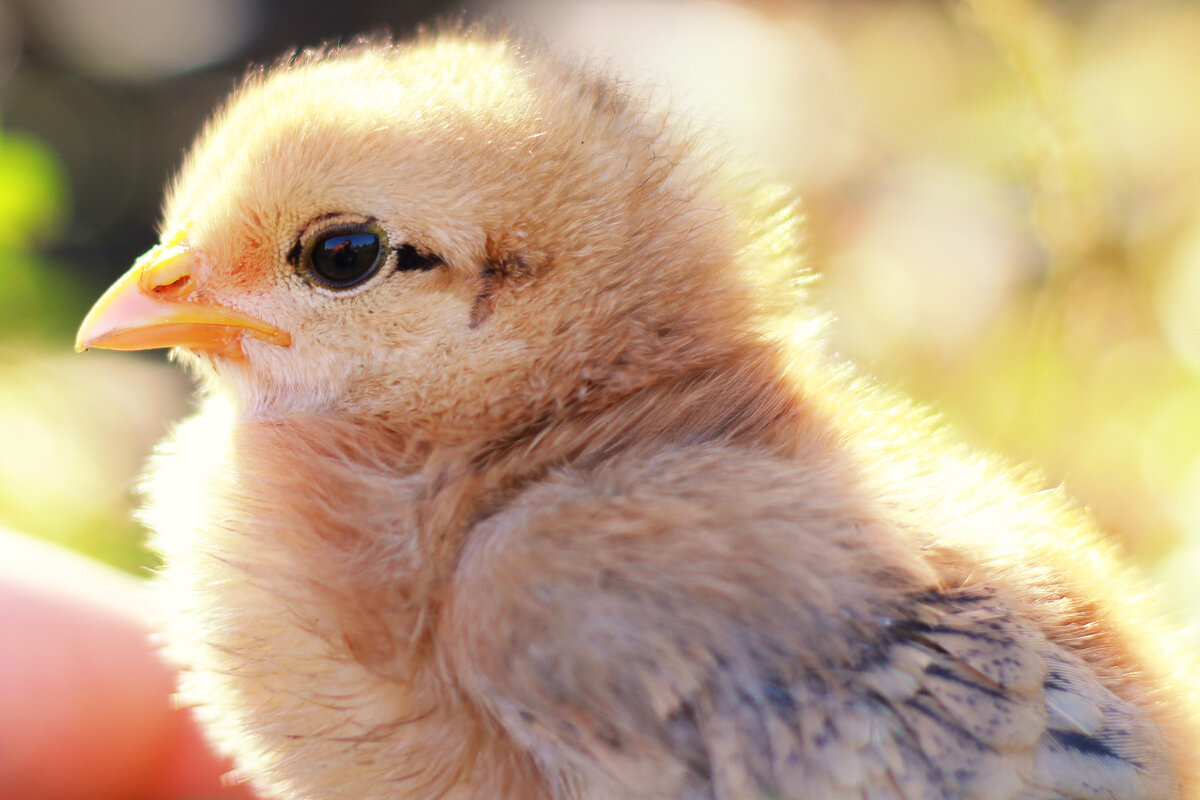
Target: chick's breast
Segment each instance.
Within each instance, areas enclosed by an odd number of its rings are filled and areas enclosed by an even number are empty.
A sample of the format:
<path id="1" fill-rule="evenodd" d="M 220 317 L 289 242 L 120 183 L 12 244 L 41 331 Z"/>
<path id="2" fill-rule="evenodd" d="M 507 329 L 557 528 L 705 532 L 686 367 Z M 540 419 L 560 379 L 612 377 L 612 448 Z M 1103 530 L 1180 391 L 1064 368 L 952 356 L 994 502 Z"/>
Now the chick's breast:
<path id="1" fill-rule="evenodd" d="M 146 514 L 167 564 L 161 577 L 170 652 L 186 669 L 184 693 L 244 773 L 271 795 L 292 798 L 987 798 L 1175 798 L 1193 789 L 1193 725 L 1178 678 L 1189 666 L 1165 653 L 1089 521 L 1064 500 L 955 445 L 911 407 L 820 352 L 820 317 L 797 293 L 796 221 L 784 201 L 615 84 L 498 37 L 457 33 L 298 55 L 247 81 L 201 137 L 167 200 L 163 241 L 101 299 L 80 330 L 79 347 L 176 347 L 204 379 L 206 404 L 156 459 Z"/>

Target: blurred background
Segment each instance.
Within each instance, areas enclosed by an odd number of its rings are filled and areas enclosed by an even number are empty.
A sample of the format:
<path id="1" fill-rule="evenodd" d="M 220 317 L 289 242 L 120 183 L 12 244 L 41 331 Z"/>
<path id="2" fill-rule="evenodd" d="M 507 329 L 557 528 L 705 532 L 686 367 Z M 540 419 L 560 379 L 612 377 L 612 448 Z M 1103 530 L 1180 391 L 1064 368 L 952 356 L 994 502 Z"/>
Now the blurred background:
<path id="1" fill-rule="evenodd" d="M 154 564 L 130 515 L 135 477 L 152 445 L 189 406 L 187 379 L 159 354 L 71 353 L 74 330 L 93 299 L 152 243 L 161 188 L 210 110 L 254 61 L 269 61 L 286 50 L 387 28 L 402 36 L 421 23 L 462 14 L 513 20 L 559 49 L 661 88 L 676 107 L 741 148 L 800 198 L 818 300 L 835 312 L 834 348 L 938 409 L 974 444 L 1041 467 L 1049 483 L 1064 483 L 1092 509 L 1129 557 L 1160 583 L 1178 620 L 1200 620 L 1200 532 L 1200 3 L 1165 0 L 956 0 L 693 2 L 659 0 L 447 3 L 430 0 L 0 0 L 0 523 L 64 544 L 139 575 Z"/>

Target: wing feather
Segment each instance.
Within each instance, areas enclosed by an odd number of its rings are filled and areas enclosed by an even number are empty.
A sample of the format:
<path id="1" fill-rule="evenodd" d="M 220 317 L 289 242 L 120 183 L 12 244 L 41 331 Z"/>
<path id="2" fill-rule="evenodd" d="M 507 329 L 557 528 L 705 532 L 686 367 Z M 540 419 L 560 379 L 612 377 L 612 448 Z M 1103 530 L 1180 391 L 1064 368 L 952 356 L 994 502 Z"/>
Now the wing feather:
<path id="1" fill-rule="evenodd" d="M 519 739 L 573 755 L 568 760 L 601 778 L 581 785 L 609 785 L 607 792 L 578 790 L 577 796 L 671 797 L 719 800 L 798 798 L 895 800 L 1169 800 L 1179 797 L 1160 734 L 1135 707 L 1112 694 L 1076 655 L 1048 641 L 1035 626 L 1012 613 L 989 591 L 977 588 L 969 592 L 930 592 L 908 599 L 908 614 L 880 622 L 878 640 L 862 660 L 790 675 L 776 662 L 787 649 L 777 646 L 768 664 L 752 650 L 685 661 L 682 647 L 655 656 L 673 664 L 671 670 L 646 670 L 640 695 L 653 697 L 653 724 L 633 712 L 605 720 L 572 707 L 571 696 L 560 696 L 555 707 L 545 708 L 545 697 L 522 697 L 512 707 L 541 708 L 536 717 L 570 719 L 575 736 L 565 737 L 553 726 L 533 725 L 530 715 L 501 715 Z M 654 678 L 665 674 L 690 676 L 686 680 Z M 608 681 L 633 680 L 609 674 Z"/>

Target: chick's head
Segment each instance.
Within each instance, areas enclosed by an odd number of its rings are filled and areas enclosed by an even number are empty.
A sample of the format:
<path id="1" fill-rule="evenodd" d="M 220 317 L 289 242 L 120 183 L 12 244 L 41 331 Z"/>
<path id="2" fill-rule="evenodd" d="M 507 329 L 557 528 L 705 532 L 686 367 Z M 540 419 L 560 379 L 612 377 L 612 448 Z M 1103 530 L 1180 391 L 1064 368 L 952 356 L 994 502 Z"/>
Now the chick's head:
<path id="1" fill-rule="evenodd" d="M 634 391 L 663 371 L 693 371 L 727 356 L 759 306 L 733 264 L 753 261 L 748 238 L 724 210 L 714 169 L 690 142 L 669 136 L 663 116 L 603 81 L 497 38 L 456 34 L 403 45 L 380 43 L 302 54 L 248 79 L 203 132 L 168 194 L 160 241 L 99 301 L 81 328 L 77 346 L 123 349 L 175 347 L 253 413 L 304 411 L 387 414 L 469 427 L 480 419 L 568 403 L 603 402 L 611 393 Z"/>

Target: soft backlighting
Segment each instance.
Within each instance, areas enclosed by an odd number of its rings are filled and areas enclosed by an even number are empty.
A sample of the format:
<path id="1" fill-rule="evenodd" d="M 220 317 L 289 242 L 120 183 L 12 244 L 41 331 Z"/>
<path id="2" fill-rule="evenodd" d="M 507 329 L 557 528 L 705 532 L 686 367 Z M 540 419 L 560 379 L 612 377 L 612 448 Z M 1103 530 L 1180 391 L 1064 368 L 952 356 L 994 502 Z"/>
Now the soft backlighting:
<path id="1" fill-rule="evenodd" d="M 253 0 L 104 0 L 41 0 L 28 5 L 28 11 L 45 38 L 57 48 L 61 56 L 95 72 L 130 80 L 149 80 L 187 71 L 219 60 L 238 50 L 253 31 L 257 20 L 257 3 Z"/>

